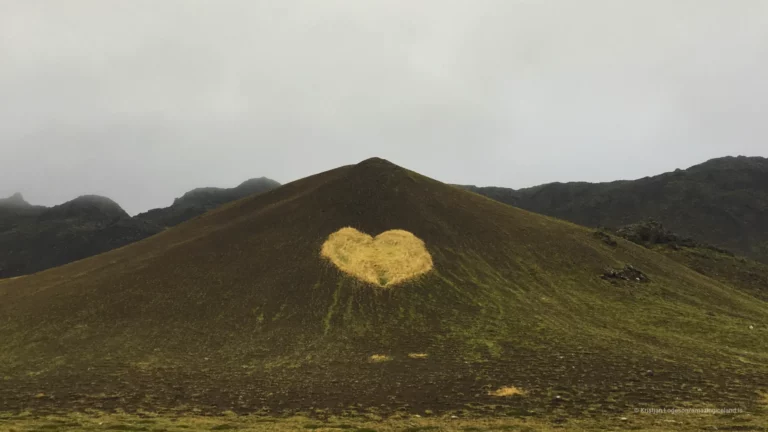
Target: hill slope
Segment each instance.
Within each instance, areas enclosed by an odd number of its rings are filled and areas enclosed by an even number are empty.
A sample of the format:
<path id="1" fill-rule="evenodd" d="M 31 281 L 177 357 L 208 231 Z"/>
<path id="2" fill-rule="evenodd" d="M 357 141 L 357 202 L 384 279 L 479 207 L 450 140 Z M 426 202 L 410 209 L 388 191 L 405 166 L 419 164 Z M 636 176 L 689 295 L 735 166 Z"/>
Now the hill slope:
<path id="1" fill-rule="evenodd" d="M 33 206 L 27 203 L 19 193 L 0 201 L 0 278 L 14 277 L 36 272 L 108 251 L 146 238 L 159 232 L 166 227 L 173 226 L 198 216 L 214 208 L 232 201 L 278 187 L 279 183 L 263 177 L 246 181 L 234 188 L 201 188 L 193 190 L 176 199 L 171 207 L 155 209 L 131 218 L 117 203 L 105 197 L 86 195 L 54 207 Z"/>
<path id="2" fill-rule="evenodd" d="M 658 220 L 674 231 L 701 241 L 713 244 L 768 263 L 768 159 L 759 157 L 726 157 L 712 160 L 687 169 L 632 181 L 620 181 L 608 183 L 554 183 L 518 190 L 495 187 L 464 186 L 471 190 L 502 202 L 539 213 L 571 221 L 578 224 L 593 227 L 604 226 L 613 228 L 651 218 Z"/>
<path id="3" fill-rule="evenodd" d="M 377 158 L 305 178 L 265 193 L 230 204 L 140 242 L 104 254 L 30 276 L 0 281 L 0 377 L 0 405 L 15 409 L 53 410 L 67 408 L 198 409 L 204 412 L 314 409 L 379 411 L 470 410 L 515 415 L 545 411 L 598 414 L 687 402 L 758 410 L 768 365 L 768 304 L 732 286 L 701 275 L 653 251 L 619 238 L 613 246 L 596 237 L 591 230 L 502 204 L 419 175 Z M 374 235 L 393 229 L 408 231 L 424 242 L 435 268 L 417 279 L 389 288 L 364 283 L 339 271 L 319 254 L 328 236 L 346 226 Z M 628 264 L 642 272 L 647 282 L 603 278 L 606 267 L 619 269 Z M 525 396 L 497 397 L 488 393 L 506 385 L 525 390 Z"/>

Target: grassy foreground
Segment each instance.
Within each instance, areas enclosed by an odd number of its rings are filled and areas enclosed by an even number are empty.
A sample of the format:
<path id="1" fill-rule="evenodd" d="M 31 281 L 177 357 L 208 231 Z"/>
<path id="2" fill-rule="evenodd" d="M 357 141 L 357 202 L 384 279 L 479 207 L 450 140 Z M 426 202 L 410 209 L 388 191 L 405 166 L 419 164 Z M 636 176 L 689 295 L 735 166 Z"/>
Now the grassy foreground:
<path id="1" fill-rule="evenodd" d="M 768 417 L 764 413 L 754 415 L 750 413 L 728 414 L 639 414 L 622 417 L 607 415 L 603 417 L 570 419 L 559 417 L 541 418 L 454 418 L 446 416 L 425 418 L 414 416 L 395 416 L 385 419 L 372 415 L 365 417 L 332 417 L 322 420 L 299 416 L 284 418 L 261 416 L 238 416 L 233 414 L 218 416 L 161 416 L 150 413 L 135 414 L 113 413 L 102 413 L 94 411 L 87 413 L 74 413 L 66 415 L 35 416 L 29 413 L 0 415 L 0 431 L 19 432 L 51 430 L 56 431 L 101 431 L 105 430 L 170 432 L 231 430 L 238 431 L 295 431 L 299 430 L 375 432 L 400 431 L 517 431 L 525 432 L 562 430 L 572 431 L 615 430 L 651 431 L 692 431 L 711 430 L 768 431 Z"/>

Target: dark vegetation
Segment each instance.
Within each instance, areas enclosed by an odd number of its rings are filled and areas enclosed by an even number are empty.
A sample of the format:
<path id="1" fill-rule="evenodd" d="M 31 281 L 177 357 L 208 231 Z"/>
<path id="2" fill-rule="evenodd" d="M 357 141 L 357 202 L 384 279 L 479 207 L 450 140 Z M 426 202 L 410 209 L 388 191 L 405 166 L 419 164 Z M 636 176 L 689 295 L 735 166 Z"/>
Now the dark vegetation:
<path id="1" fill-rule="evenodd" d="M 632 181 L 619 181 L 608 183 L 554 183 L 518 190 L 495 187 L 463 186 L 468 189 L 504 203 L 586 226 L 616 228 L 653 218 L 683 236 L 720 247 L 768 263 L 768 159 L 759 157 L 726 157 L 712 160 L 690 168 Z"/>
<path id="2" fill-rule="evenodd" d="M 132 218 L 116 203 L 108 198 L 96 196 L 83 196 L 54 207 L 33 206 L 26 202 L 19 193 L 0 201 L 0 279 L 33 273 L 108 251 L 141 240 L 228 202 L 277 187 L 278 183 L 265 178 L 251 179 L 234 188 L 229 189 L 211 188 L 196 189 L 175 200 L 172 206 L 143 213 Z"/>
<path id="3" fill-rule="evenodd" d="M 65 411 L 91 408 L 211 413 L 232 412 L 290 413 L 309 410 L 318 413 L 472 413 L 521 417 L 548 413 L 559 416 L 604 416 L 646 407 L 693 406 L 736 407 L 751 413 L 762 413 L 768 368 L 768 303 L 757 298 L 760 284 L 735 275 L 739 258 L 708 249 L 650 244 L 642 246 L 612 234 L 594 235 L 594 230 L 519 209 L 422 176 L 377 158 L 315 175 L 224 206 L 137 243 L 47 271 L 0 282 L 0 405 L 8 410 Z M 318 254 L 327 236 L 345 225 L 373 235 L 392 229 L 405 229 L 424 241 L 436 268 L 419 278 L 388 290 L 366 284 L 341 274 Z M 648 277 L 647 283 L 612 283 L 600 277 L 606 268 L 624 269 L 628 263 Z M 521 389 L 525 395 L 494 397 L 488 393 L 507 385 Z M 373 354 L 389 355 L 390 361 L 370 362 Z M 411 353 L 429 354 L 427 358 L 410 358 Z"/>

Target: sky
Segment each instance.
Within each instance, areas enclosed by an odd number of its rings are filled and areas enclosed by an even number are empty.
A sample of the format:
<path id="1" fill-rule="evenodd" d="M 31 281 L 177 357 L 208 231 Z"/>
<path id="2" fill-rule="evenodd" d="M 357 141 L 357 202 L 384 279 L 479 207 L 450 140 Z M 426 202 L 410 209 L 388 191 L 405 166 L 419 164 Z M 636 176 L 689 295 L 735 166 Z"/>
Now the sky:
<path id="1" fill-rule="evenodd" d="M 19 192 L 32 204 L 55 205 L 87 193 L 112 197 L 131 214 L 167 205 L 188 190 L 203 186 L 232 187 L 249 178 L 267 176 L 283 183 L 376 156 L 445 182 L 518 188 L 556 181 L 604 181 L 639 178 L 689 166 L 724 155 L 768 156 L 768 0 L 729 0 L 241 0 L 0 0 L 0 197 Z"/>

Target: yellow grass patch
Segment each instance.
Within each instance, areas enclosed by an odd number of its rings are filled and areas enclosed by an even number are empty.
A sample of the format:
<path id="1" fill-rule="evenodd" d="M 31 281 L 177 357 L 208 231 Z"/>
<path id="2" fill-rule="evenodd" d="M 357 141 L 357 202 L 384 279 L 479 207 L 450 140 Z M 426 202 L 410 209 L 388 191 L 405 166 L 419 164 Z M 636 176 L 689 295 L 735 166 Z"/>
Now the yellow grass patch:
<path id="1" fill-rule="evenodd" d="M 525 396 L 526 392 L 522 390 L 512 386 L 506 386 L 498 389 L 494 391 L 489 392 L 489 395 L 499 397 L 509 397 L 517 395 Z"/>
<path id="2" fill-rule="evenodd" d="M 759 400 L 763 405 L 768 406 L 768 391 L 764 391 L 762 392 L 758 392 Z"/>
<path id="3" fill-rule="evenodd" d="M 363 281 L 384 287 L 390 287 L 414 278 L 430 271 L 433 267 L 432 257 L 427 250 L 423 241 L 408 231 L 400 230 L 390 230 L 373 237 L 350 227 L 345 227 L 330 235 L 322 247 L 320 255 L 329 260 L 342 271 Z"/>
<path id="4" fill-rule="evenodd" d="M 428 354 L 424 353 L 412 353 L 408 354 L 408 357 L 414 359 L 424 359 L 428 358 Z"/>
<path id="5" fill-rule="evenodd" d="M 392 357 L 387 355 L 379 354 L 374 354 L 369 357 L 369 361 L 375 363 L 390 361 L 392 360 Z"/>

